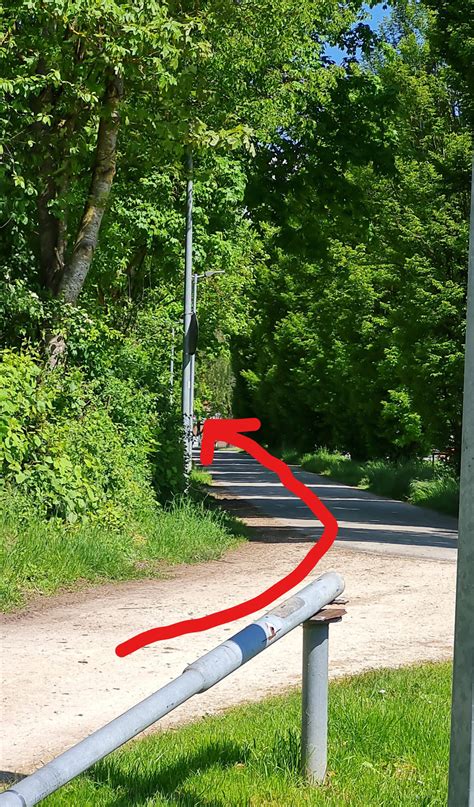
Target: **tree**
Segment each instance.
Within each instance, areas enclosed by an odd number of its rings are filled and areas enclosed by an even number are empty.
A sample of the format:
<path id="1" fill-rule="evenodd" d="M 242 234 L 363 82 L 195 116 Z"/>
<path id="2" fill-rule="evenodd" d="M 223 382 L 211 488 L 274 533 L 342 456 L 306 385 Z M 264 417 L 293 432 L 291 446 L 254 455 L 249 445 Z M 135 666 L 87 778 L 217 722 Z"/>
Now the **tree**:
<path id="1" fill-rule="evenodd" d="M 67 4 L 59 0 L 45 4 L 22 1 L 2 8 L 2 27 L 5 32 L 1 46 L 2 86 L 5 104 L 2 119 L 3 139 L 6 144 L 2 176 L 4 188 L 16 188 L 7 210 L 7 238 L 20 232 L 37 263 L 40 282 L 44 288 L 72 303 L 77 301 L 90 267 L 115 174 L 120 120 L 133 112 L 131 100 L 138 87 L 148 95 L 160 88 L 165 103 L 176 80 L 176 68 L 185 51 L 193 49 L 182 45 L 194 24 L 188 19 L 172 19 L 162 3 L 101 3 L 93 8 L 82 0 Z"/>
<path id="2" fill-rule="evenodd" d="M 0 124 L 5 148 L 1 189 L 15 192 L 5 204 L 5 241 L 21 239 L 36 263 L 41 287 L 71 303 L 76 303 L 91 267 L 118 162 L 126 164 L 140 155 L 143 175 L 153 169 L 157 154 L 167 153 L 169 163 L 180 157 L 186 141 L 204 147 L 238 148 L 252 137 L 269 138 L 277 122 L 284 124 L 302 73 L 312 58 L 311 28 L 321 24 L 337 6 L 333 3 L 321 13 L 318 3 L 289 0 L 266 0 L 260 4 L 232 2 L 166 5 L 154 0 L 135 2 L 103 2 L 92 8 L 83 0 L 65 4 L 60 0 L 43 3 L 23 1 L 2 6 L 1 21 L 4 34 L 0 48 L 4 110 Z"/>
<path id="3" fill-rule="evenodd" d="M 396 11 L 383 37 L 361 65 L 350 59 L 312 85 L 318 90 L 306 94 L 294 124 L 272 148 L 260 150 L 258 168 L 248 196 L 249 207 L 259 222 L 269 256 L 267 272 L 261 278 L 249 342 L 236 360 L 237 397 L 270 425 L 269 439 L 281 440 L 283 422 L 287 441 L 310 450 L 316 443 L 349 450 L 358 457 L 416 454 L 434 446 L 459 448 L 470 143 L 469 125 L 459 106 L 460 86 L 428 45 L 433 17 L 413 6 Z"/>

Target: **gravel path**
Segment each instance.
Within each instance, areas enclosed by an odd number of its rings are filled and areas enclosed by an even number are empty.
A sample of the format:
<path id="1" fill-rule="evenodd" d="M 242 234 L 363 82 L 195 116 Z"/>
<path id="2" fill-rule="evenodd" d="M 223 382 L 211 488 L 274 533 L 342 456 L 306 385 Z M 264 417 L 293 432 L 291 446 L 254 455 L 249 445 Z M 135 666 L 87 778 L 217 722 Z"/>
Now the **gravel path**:
<path id="1" fill-rule="evenodd" d="M 318 531 L 297 502 L 292 503 L 272 476 L 239 453 L 218 452 L 213 472 L 219 497 L 254 527 L 253 540 L 212 563 L 178 567 L 167 579 L 116 584 L 39 602 L 22 612 L 2 617 L 2 732 L 0 768 L 7 772 L 29 772 L 181 673 L 185 665 L 236 631 L 249 620 L 148 647 L 122 660 L 114 655 L 115 644 L 142 629 L 215 610 L 257 594 L 300 562 Z M 301 474 L 302 481 L 309 482 L 341 521 L 341 538 L 317 567 L 315 575 L 334 568 L 345 576 L 348 615 L 331 629 L 330 648 L 331 676 L 342 675 L 380 666 L 397 666 L 417 661 L 447 659 L 452 652 L 455 578 L 455 521 L 423 510 L 387 500 L 308 474 Z M 231 705 L 279 691 L 300 682 L 301 634 L 299 628 L 222 683 L 179 708 L 160 724 L 166 726 L 222 710 Z"/>

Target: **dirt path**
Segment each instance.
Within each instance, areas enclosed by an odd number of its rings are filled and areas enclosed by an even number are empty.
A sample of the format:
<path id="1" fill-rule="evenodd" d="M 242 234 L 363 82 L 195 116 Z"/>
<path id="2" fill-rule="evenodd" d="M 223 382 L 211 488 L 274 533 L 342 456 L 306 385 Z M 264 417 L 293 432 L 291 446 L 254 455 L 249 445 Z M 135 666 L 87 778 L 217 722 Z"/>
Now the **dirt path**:
<path id="1" fill-rule="evenodd" d="M 2 735 L 0 768 L 4 771 L 29 772 L 178 675 L 188 663 L 233 633 L 249 620 L 149 647 L 121 660 L 114 655 L 115 644 L 141 629 L 212 611 L 257 594 L 296 565 L 309 548 L 305 535 L 283 534 L 281 520 L 254 515 L 248 518 L 260 526 L 254 540 L 215 562 L 178 568 L 170 579 L 108 586 L 75 595 L 64 595 L 22 613 L 2 617 Z M 331 629 L 330 646 L 331 676 L 341 675 L 379 666 L 396 666 L 422 660 L 436 660 L 450 657 L 452 647 L 455 574 L 454 556 L 432 560 L 428 554 L 392 554 L 364 551 L 342 542 L 336 545 L 318 566 L 318 574 L 332 568 L 344 574 L 349 605 L 345 620 Z M 255 699 L 300 682 L 301 630 L 295 631 L 219 685 L 184 705 L 160 724 L 164 726 L 192 719 L 246 700 Z"/>

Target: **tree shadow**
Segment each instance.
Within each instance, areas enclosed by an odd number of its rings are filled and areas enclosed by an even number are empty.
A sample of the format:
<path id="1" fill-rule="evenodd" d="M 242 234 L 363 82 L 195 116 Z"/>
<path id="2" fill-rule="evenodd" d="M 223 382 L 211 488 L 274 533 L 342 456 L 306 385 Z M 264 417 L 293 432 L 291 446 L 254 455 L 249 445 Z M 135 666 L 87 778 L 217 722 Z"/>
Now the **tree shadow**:
<path id="1" fill-rule="evenodd" d="M 11 785 L 25 778 L 27 775 L 16 772 L 0 770 L 0 785 Z"/>
<path id="2" fill-rule="evenodd" d="M 156 761 L 156 770 L 150 770 L 150 762 L 143 763 L 140 758 L 125 771 L 122 757 L 106 759 L 98 763 L 89 773 L 89 778 L 100 784 L 106 784 L 114 788 L 120 788 L 121 792 L 113 804 L 117 807 L 138 807 L 147 803 L 148 799 L 158 795 L 166 799 L 169 804 L 184 807 L 227 807 L 228 800 L 224 791 L 221 799 L 212 798 L 206 799 L 201 792 L 197 795 L 176 793 L 179 787 L 189 778 L 196 773 L 201 772 L 217 764 L 225 768 L 244 762 L 246 758 L 246 748 L 235 743 L 218 741 L 207 744 L 205 748 L 198 750 L 191 754 L 185 752 L 172 764 L 161 763 L 159 754 Z M 240 807 L 246 807 L 243 801 Z M 150 748 L 150 755 L 154 752 Z"/>
<path id="3" fill-rule="evenodd" d="M 404 502 L 390 499 L 294 468 L 295 476 L 313 490 L 338 520 L 339 528 L 337 541 L 346 544 L 383 544 L 395 546 L 434 547 L 455 550 L 457 546 L 457 523 L 455 518 Z M 311 514 L 306 505 L 289 491 L 280 485 L 274 474 L 258 466 L 254 459 L 229 454 L 223 459 L 217 453 L 212 472 L 218 474 L 220 485 L 213 488 L 213 494 L 221 506 L 235 517 L 246 520 L 250 530 L 249 540 L 266 543 L 315 543 L 322 533 L 322 526 Z"/>

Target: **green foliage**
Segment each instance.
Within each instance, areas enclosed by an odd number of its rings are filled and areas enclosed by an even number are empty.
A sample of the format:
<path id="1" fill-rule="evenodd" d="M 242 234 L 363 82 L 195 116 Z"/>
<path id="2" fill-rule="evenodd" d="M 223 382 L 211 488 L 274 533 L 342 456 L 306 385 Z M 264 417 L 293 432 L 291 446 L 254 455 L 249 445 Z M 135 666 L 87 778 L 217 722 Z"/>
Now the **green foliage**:
<path id="1" fill-rule="evenodd" d="M 150 455 L 159 451 L 159 428 L 156 416 L 146 395 L 131 391 L 124 382 L 112 378 L 102 385 L 96 381 L 87 381 L 79 369 L 59 374 L 44 371 L 36 355 L 6 351 L 1 355 L 0 376 L 0 458 L 3 479 L 29 496 L 46 515 L 60 517 L 72 523 L 79 519 L 93 518 L 102 523 L 125 523 L 131 510 L 150 505 L 154 500 L 151 484 Z M 176 480 L 166 479 L 166 484 L 170 490 Z"/>
<path id="2" fill-rule="evenodd" d="M 431 38 L 435 48 L 443 57 L 456 73 L 462 88 L 462 104 L 465 110 L 474 122 L 474 80 L 472 68 L 474 61 L 474 38 L 472 32 L 472 20 L 474 9 L 473 0 L 427 0 L 427 4 L 433 11 L 435 15 L 435 24 L 431 33 Z"/>
<path id="3" fill-rule="evenodd" d="M 292 448 L 284 447 L 280 453 L 281 458 L 285 463 L 290 464 L 294 464 L 299 462 L 300 456 L 297 450 Z"/>
<path id="4" fill-rule="evenodd" d="M 248 330 L 248 299 L 256 271 L 263 260 L 261 241 L 245 211 L 245 196 L 254 141 L 271 142 L 277 129 L 292 119 L 303 76 L 317 65 L 321 47 L 312 30 L 332 37 L 353 19 L 354 11 L 339 10 L 338 4 L 269 0 L 259 4 L 211 3 L 188 9 L 149 3 L 103 3 L 92 10 L 81 0 L 66 4 L 58 0 L 42 4 L 28 0 L 0 10 L 4 36 L 0 44 L 1 94 L 0 137 L 5 144 L 0 162 L 0 185 L 4 225 L 0 237 L 0 335 L 12 349 L 2 380 L 4 399 L 17 401 L 5 415 L 2 462 L 5 479 L 31 498 L 47 517 L 121 525 L 130 507 L 148 507 L 154 492 L 161 502 L 183 489 L 178 374 L 172 390 L 169 365 L 172 348 L 179 368 L 183 212 L 185 189 L 183 147 L 191 142 L 194 152 L 194 197 L 195 271 L 226 268 L 226 275 L 201 284 L 199 292 L 200 338 L 196 411 L 230 414 L 233 378 L 229 362 L 231 338 Z M 76 252 L 78 235 L 97 160 L 101 127 L 108 120 L 109 86 L 118 77 L 124 89 L 113 117 L 119 131 L 114 184 L 97 242 L 89 244 L 95 255 L 77 306 L 66 305 L 60 295 L 61 280 Z M 65 344 L 64 364 L 50 375 L 43 366 L 46 344 L 58 333 Z M 266 25 L 269 17 L 280 20 L 277 28 Z"/>
<path id="5" fill-rule="evenodd" d="M 235 805 L 271 805 L 277 807 L 379 807 L 387 805 L 441 807 L 446 803 L 449 748 L 449 715 L 451 696 L 451 664 L 427 664 L 396 670 L 380 670 L 330 682 L 328 774 L 324 784 L 316 787 L 308 785 L 301 774 L 301 695 L 296 692 L 231 709 L 227 713 L 205 718 L 194 724 L 155 734 L 125 747 L 107 758 L 46 801 L 48 807 L 80 803 L 86 807 L 106 807 L 119 803 L 137 807 L 146 803 L 157 806 L 175 804 L 191 807 L 204 801 L 216 807 Z"/>
<path id="6" fill-rule="evenodd" d="M 46 309 L 45 304 L 38 294 L 22 276 L 11 280 L 10 273 L 6 268 L 3 278 L 0 278 L 0 340 L 2 345 L 16 345 L 23 340 L 33 340 L 37 338 L 40 329 L 46 318 Z"/>
<path id="7" fill-rule="evenodd" d="M 210 512 L 200 504 L 184 501 L 178 501 L 166 508 L 158 508 L 151 498 L 135 490 L 138 502 L 130 501 L 126 518 L 118 526 L 116 517 L 99 523 L 95 518 L 70 524 L 59 518 L 46 519 L 31 497 L 20 494 L 18 487 L 2 486 L 0 490 L 0 564 L 2 571 L 0 586 L 0 610 L 8 610 L 25 604 L 32 596 L 40 594 L 53 594 L 64 587 L 141 577 L 159 576 L 171 564 L 196 562 L 218 558 L 242 539 L 235 534 L 230 523 L 217 513 Z"/>
<path id="8" fill-rule="evenodd" d="M 383 459 L 360 462 L 351 459 L 346 455 L 323 448 L 305 454 L 300 458 L 301 466 L 307 471 L 328 476 L 349 485 L 371 490 L 381 496 L 409 501 L 414 504 L 428 507 L 453 515 L 457 515 L 459 503 L 459 481 L 452 473 L 451 469 L 443 464 L 420 460 L 405 460 L 396 462 Z M 291 455 L 293 463 L 297 460 L 297 452 L 293 451 Z M 282 457 L 289 457 L 289 453 L 283 453 Z"/>
<path id="9" fill-rule="evenodd" d="M 192 144 L 194 159 L 194 266 L 197 273 L 224 269 L 226 273 L 199 282 L 198 311 L 200 325 L 195 404 L 197 414 L 259 415 L 267 442 L 304 452 L 325 444 L 329 451 L 306 461 L 318 470 L 386 489 L 417 497 L 441 490 L 445 480 L 420 477 L 413 486 L 404 462 L 435 447 L 459 454 L 465 302 L 469 165 L 471 160 L 469 41 L 454 55 L 461 7 L 453 0 L 432 12 L 410 0 L 397 3 L 380 37 L 367 26 L 359 3 L 278 0 L 205 2 L 192 6 L 130 1 L 89 4 L 82 0 L 23 0 L 1 6 L 0 71 L 0 321 L 0 468 L 8 487 L 17 489 L 43 519 L 61 519 L 68 528 L 124 530 L 128 518 L 151 512 L 183 489 L 180 395 L 182 285 L 185 184 L 184 146 Z M 77 246 L 98 165 L 111 186 L 96 202 L 101 225 L 91 242 Z M 65 304 L 60 285 L 81 249 L 88 253 L 76 306 Z M 112 124 L 119 140 L 104 164 L 99 146 L 101 132 Z M 47 369 L 52 336 L 66 348 L 54 373 Z M 400 463 L 385 473 L 385 465 L 359 463 L 382 455 Z M 336 65 L 324 51 L 336 43 L 348 56 Z M 116 108 L 108 90 L 117 87 Z M 353 460 L 332 452 L 347 449 Z"/>
<path id="10" fill-rule="evenodd" d="M 429 461 L 409 460 L 394 462 L 389 462 L 381 460 L 371 460 L 363 465 L 368 487 L 379 495 L 391 497 L 398 499 L 409 499 L 411 487 L 414 480 L 419 481 L 431 479 L 435 476 L 436 470 Z"/>
<path id="11" fill-rule="evenodd" d="M 385 431 L 391 444 L 399 448 L 403 448 L 413 446 L 417 448 L 423 446 L 423 439 L 422 420 L 419 414 L 413 410 L 413 406 L 409 392 L 405 389 L 388 390 L 387 400 L 382 401 L 382 410 L 381 415 L 382 419 L 385 423 Z"/>
<path id="12" fill-rule="evenodd" d="M 155 451 L 149 457 L 153 467 L 153 484 L 160 500 L 167 500 L 184 489 L 182 438 L 182 429 L 181 420 L 176 413 L 168 413 L 165 417 L 161 417 L 160 421 L 161 429 L 160 439 L 157 443 Z"/>
<path id="13" fill-rule="evenodd" d="M 190 477 L 191 488 L 196 491 L 200 492 L 204 490 L 212 484 L 212 476 L 209 472 L 199 468 L 192 468 L 191 472 Z"/>
<path id="14" fill-rule="evenodd" d="M 425 480 L 412 480 L 410 484 L 409 499 L 413 504 L 427 507 L 447 513 L 454 516 L 458 516 L 459 504 L 459 480 L 446 474 L 433 479 Z"/>
<path id="15" fill-rule="evenodd" d="M 304 454 L 301 459 L 301 464 L 304 469 L 316 473 L 331 476 L 346 484 L 357 486 L 364 482 L 365 477 L 363 464 L 352 460 L 345 456 L 337 452 L 332 452 L 324 448 L 320 448 L 317 452 Z"/>
<path id="16" fill-rule="evenodd" d="M 387 455 L 394 459 L 423 455 L 432 448 L 452 448 L 459 458 L 463 364 L 471 139 L 469 120 L 459 102 L 462 92 L 459 80 L 429 46 L 434 17 L 417 4 L 407 2 L 397 6 L 378 43 L 361 64 L 348 60 L 313 85 L 301 100 L 300 115 L 272 147 L 260 147 L 248 192 L 248 206 L 260 229 L 268 258 L 253 292 L 249 332 L 235 340 L 236 414 L 260 416 L 270 443 L 294 445 L 303 451 L 322 444 L 333 450 L 342 447 L 358 460 Z"/>
<path id="17" fill-rule="evenodd" d="M 199 397 L 195 408 L 197 416 L 219 415 L 223 417 L 231 417 L 234 381 L 231 364 L 231 357 L 227 351 L 223 351 L 216 355 L 205 356 L 200 360 L 198 384 L 196 385 Z"/>
<path id="18" fill-rule="evenodd" d="M 100 297 L 109 286 L 134 296 L 142 290 L 143 273 L 154 271 L 160 253 L 172 258 L 175 272 L 180 245 L 184 178 L 182 162 L 184 145 L 191 143 L 205 168 L 213 167 L 202 184 L 197 176 L 196 231 L 209 262 L 229 262 L 234 240 L 222 234 L 232 227 L 222 225 L 235 192 L 242 193 L 245 183 L 241 151 L 254 152 L 254 141 L 270 142 L 277 128 L 290 121 L 301 82 L 322 48 L 312 32 L 331 33 L 354 16 L 353 10 L 342 11 L 334 0 L 325 4 L 287 0 L 262 0 L 258 5 L 206 2 L 191 8 L 160 3 L 102 2 L 91 9 L 85 0 L 39 2 L 35 0 L 1 6 L 0 25 L 4 34 L 0 43 L 0 96 L 3 112 L 0 116 L 0 181 L 2 218 L 6 223 L 0 250 L 0 261 L 19 278 L 26 269 L 30 284 L 57 295 L 61 278 L 70 265 L 98 151 L 99 122 L 107 117 L 107 90 L 114 76 L 124 87 L 115 119 L 119 132 L 118 171 L 112 207 L 103 223 L 94 267 L 87 279 L 85 293 Z M 225 215 L 215 217 L 210 197 Z M 240 208 L 236 230 L 245 231 Z M 266 24 L 269 18 L 282 21 L 273 27 Z"/>
<path id="19" fill-rule="evenodd" d="M 22 481 L 22 463 L 33 446 L 40 447 L 42 441 L 37 434 L 32 434 L 45 422 L 47 413 L 52 407 L 52 391 L 44 388 L 37 383 L 40 369 L 31 356 L 19 355 L 9 351 L 2 353 L 0 400 L 0 423 L 2 475 L 20 475 L 16 481 Z"/>

